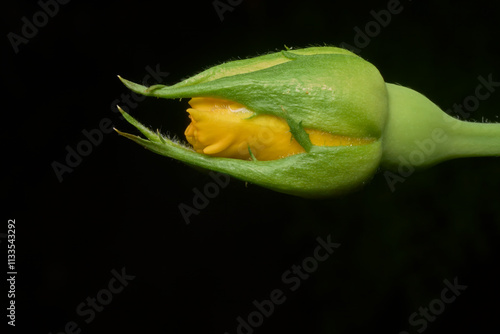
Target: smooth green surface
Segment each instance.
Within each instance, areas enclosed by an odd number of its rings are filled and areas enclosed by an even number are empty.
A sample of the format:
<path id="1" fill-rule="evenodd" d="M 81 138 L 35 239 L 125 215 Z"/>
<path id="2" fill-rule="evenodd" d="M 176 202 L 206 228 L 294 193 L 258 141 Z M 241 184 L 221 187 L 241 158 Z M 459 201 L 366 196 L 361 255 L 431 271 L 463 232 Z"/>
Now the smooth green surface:
<path id="1" fill-rule="evenodd" d="M 456 158 L 486 156 L 500 156 L 500 124 L 492 124 L 461 121 L 448 115 L 423 95 L 411 89 L 399 85 L 387 84 L 389 99 L 389 108 L 388 119 L 383 134 L 383 154 L 381 163 L 384 168 L 396 170 L 402 164 L 410 164 L 416 167 L 427 167 L 443 161 Z"/>

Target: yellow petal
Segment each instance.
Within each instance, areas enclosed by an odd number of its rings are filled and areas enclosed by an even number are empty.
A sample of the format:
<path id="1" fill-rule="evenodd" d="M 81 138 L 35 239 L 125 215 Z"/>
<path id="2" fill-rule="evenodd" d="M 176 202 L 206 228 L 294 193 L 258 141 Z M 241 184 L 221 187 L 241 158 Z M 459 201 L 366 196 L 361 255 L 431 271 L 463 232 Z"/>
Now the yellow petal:
<path id="1" fill-rule="evenodd" d="M 208 97 L 194 97 L 189 102 L 192 108 L 187 110 L 192 123 L 186 129 L 185 136 L 196 152 L 218 157 L 222 157 L 242 159 L 250 159 L 249 148 L 257 160 L 275 160 L 291 155 L 305 152 L 301 145 L 293 138 L 288 125 L 284 119 L 270 115 L 256 115 L 237 102 Z M 313 129 L 305 129 L 308 134 L 313 145 L 324 146 L 357 145 L 368 143 L 373 139 L 355 138 L 334 135 L 326 132 Z"/>

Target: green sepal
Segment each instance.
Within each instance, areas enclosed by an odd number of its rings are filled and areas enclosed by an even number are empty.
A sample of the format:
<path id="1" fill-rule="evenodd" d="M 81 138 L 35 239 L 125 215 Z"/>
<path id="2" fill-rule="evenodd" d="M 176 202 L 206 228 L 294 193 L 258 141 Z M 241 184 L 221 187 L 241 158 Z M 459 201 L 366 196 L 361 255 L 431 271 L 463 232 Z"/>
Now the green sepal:
<path id="1" fill-rule="evenodd" d="M 379 140 L 366 145 L 330 147 L 313 146 L 309 153 L 296 154 L 282 159 L 267 161 L 259 161 L 212 157 L 198 153 L 189 148 L 166 137 L 159 139 L 158 134 L 150 130 L 121 109 L 120 111 L 126 120 L 138 129 L 147 139 L 116 130 L 121 135 L 158 154 L 166 156 L 182 161 L 187 164 L 227 174 L 239 179 L 265 187 L 276 191 L 308 198 L 319 198 L 342 194 L 353 190 L 361 186 L 370 179 L 377 169 L 381 154 L 381 144 Z"/>
<path id="2" fill-rule="evenodd" d="M 342 136 L 379 138 L 387 116 L 387 93 L 385 83 L 379 72 L 373 65 L 348 51 L 333 48 L 315 48 L 284 52 L 294 59 L 288 59 L 281 53 L 267 55 L 243 61 L 245 65 L 228 63 L 217 66 L 191 78 L 171 86 L 154 85 L 154 89 L 142 86 L 121 78 L 122 82 L 135 93 L 163 98 L 213 97 L 238 102 L 257 114 L 268 114 L 280 117 L 282 105 L 296 122 L 303 122 L 303 127 L 320 130 Z M 254 66 L 251 71 L 248 67 L 249 63 Z M 266 68 L 261 62 L 267 63 Z M 275 64 L 268 67 L 268 63 Z"/>

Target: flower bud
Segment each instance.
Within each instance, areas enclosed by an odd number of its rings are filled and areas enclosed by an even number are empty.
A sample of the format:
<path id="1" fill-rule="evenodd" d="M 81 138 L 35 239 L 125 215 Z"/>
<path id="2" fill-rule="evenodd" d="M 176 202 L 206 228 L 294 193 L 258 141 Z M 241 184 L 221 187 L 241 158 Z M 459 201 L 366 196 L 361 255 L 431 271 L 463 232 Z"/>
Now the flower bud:
<path id="1" fill-rule="evenodd" d="M 372 177 L 381 163 L 390 168 L 396 168 L 399 157 L 414 148 L 414 141 L 425 138 L 436 125 L 449 129 L 460 121 L 448 117 L 426 98 L 411 89 L 385 83 L 379 72 L 373 65 L 347 50 L 333 47 L 314 47 L 279 52 L 248 59 L 229 62 L 211 68 L 172 86 L 157 85 L 146 87 L 120 78 L 127 87 L 139 94 L 170 99 L 190 98 L 188 112 L 191 123 L 184 133 L 189 144 L 182 144 L 150 130 L 120 109 L 126 119 L 145 135 L 147 139 L 117 131 L 122 135 L 157 153 L 177 159 L 188 164 L 216 171 L 284 193 L 305 197 L 323 197 L 340 194 L 358 188 Z M 422 165 L 435 163 L 447 158 L 446 154 L 451 144 L 440 148 L 425 160 Z M 458 138 L 459 131 L 453 134 Z"/>

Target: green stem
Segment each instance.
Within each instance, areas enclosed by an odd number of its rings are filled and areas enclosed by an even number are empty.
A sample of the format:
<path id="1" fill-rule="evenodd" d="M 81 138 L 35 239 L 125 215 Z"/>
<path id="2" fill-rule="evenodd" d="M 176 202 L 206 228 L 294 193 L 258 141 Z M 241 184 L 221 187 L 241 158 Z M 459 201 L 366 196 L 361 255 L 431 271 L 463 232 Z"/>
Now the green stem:
<path id="1" fill-rule="evenodd" d="M 500 156 L 500 124 L 467 122 L 456 119 L 448 115 L 423 95 L 408 88 L 391 84 L 387 84 L 389 100 L 389 112 L 382 138 L 383 146 L 382 166 L 388 169 L 397 170 L 403 165 L 410 165 L 416 167 L 427 167 L 446 160 L 465 157 Z"/>
<path id="2" fill-rule="evenodd" d="M 454 124 L 450 126 L 448 132 L 450 138 L 443 145 L 443 147 L 446 159 L 465 157 L 496 156 L 500 156 L 500 124 L 488 123 L 481 123 L 467 122 L 454 119 Z"/>

